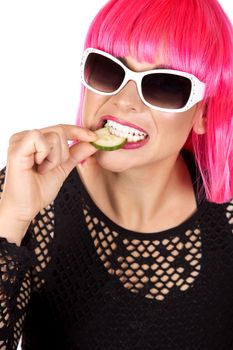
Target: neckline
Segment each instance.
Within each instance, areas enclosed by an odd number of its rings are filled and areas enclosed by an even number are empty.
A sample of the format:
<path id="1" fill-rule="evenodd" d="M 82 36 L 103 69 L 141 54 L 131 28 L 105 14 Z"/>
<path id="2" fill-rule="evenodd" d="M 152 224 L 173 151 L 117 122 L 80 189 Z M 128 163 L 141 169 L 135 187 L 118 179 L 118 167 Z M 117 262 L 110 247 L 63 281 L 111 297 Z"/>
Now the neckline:
<path id="1" fill-rule="evenodd" d="M 181 153 L 185 161 L 189 171 L 191 177 L 196 200 L 197 208 L 191 215 L 178 225 L 168 229 L 160 231 L 150 232 L 146 233 L 133 231 L 119 225 L 110 218 L 100 209 L 92 198 L 83 182 L 81 177 L 76 167 L 73 170 L 71 174 L 74 176 L 76 182 L 78 182 L 78 187 L 81 191 L 86 200 L 89 204 L 89 210 L 93 212 L 93 216 L 97 216 L 101 221 L 113 231 L 115 231 L 119 233 L 126 238 L 133 238 L 141 240 L 152 240 L 164 238 L 179 234 L 188 230 L 192 228 L 199 218 L 206 207 L 207 203 L 204 199 L 201 201 L 198 200 L 197 190 L 197 176 L 199 173 L 196 166 L 192 153 L 186 150 L 182 150 Z"/>

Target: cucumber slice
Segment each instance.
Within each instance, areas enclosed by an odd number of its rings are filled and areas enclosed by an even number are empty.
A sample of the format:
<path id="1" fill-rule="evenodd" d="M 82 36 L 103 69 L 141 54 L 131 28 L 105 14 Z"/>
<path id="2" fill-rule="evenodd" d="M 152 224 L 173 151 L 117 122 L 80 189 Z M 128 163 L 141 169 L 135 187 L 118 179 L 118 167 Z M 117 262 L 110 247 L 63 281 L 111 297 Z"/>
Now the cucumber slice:
<path id="1" fill-rule="evenodd" d="M 115 136 L 110 133 L 108 128 L 106 127 L 94 131 L 98 137 L 99 138 L 93 142 L 90 143 L 96 148 L 100 150 L 108 151 L 112 151 L 117 150 L 123 147 L 123 146 L 127 141 L 127 139 L 125 138 Z"/>

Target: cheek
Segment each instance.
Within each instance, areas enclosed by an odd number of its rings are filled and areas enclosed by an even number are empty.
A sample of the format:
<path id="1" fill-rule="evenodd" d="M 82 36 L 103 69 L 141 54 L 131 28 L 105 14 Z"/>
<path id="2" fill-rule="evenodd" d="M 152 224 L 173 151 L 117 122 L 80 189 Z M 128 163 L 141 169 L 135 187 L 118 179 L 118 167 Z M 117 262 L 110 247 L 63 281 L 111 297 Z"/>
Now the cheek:
<path id="1" fill-rule="evenodd" d="M 106 101 L 108 97 L 100 95 L 86 89 L 84 94 L 83 105 L 83 126 L 90 127 L 95 120 L 95 116 L 97 115 L 99 110 Z"/>
<path id="2" fill-rule="evenodd" d="M 157 119 L 157 123 L 158 131 L 160 137 L 164 144 L 170 145 L 177 146 L 177 148 L 182 148 L 188 137 L 192 128 L 194 123 L 194 119 L 196 108 L 191 108 L 190 110 L 182 113 L 171 113 L 164 115 L 161 114 Z M 155 121 L 156 124 L 156 118 Z"/>

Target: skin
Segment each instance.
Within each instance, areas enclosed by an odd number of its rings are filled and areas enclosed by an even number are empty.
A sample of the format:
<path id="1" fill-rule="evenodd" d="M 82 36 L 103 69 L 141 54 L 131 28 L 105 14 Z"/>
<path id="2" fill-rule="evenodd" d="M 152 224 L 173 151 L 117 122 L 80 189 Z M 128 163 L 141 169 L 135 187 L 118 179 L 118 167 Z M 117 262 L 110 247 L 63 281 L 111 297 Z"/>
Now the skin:
<path id="1" fill-rule="evenodd" d="M 103 96 L 92 92 L 86 89 L 84 99 L 83 115 L 85 127 L 94 130 L 100 119 L 103 115 L 112 115 L 122 120 L 131 122 L 147 131 L 150 137 L 149 142 L 141 148 L 133 150 L 118 150 L 113 152 L 99 151 L 91 157 L 92 161 L 87 162 L 83 167 L 79 166 L 77 168 L 82 175 L 87 178 L 91 172 L 95 171 L 102 186 L 100 196 L 105 197 L 106 207 L 113 219 L 122 224 L 132 228 L 144 227 L 145 232 L 148 227 L 166 228 L 171 227 L 188 216 L 196 209 L 196 205 L 190 177 L 185 163 L 179 153 L 186 141 L 192 128 L 196 133 L 201 134 L 205 132 L 205 120 L 197 104 L 187 111 L 182 113 L 166 113 L 150 109 L 140 99 L 135 82 L 131 81 L 117 94 L 112 96 Z M 134 71 L 144 71 L 152 69 L 161 64 L 158 59 L 153 65 L 145 62 L 139 62 L 132 57 L 127 57 L 125 61 L 127 66 Z M 181 209 L 169 223 L 167 217 L 168 209 L 177 212 L 177 208 Z"/>

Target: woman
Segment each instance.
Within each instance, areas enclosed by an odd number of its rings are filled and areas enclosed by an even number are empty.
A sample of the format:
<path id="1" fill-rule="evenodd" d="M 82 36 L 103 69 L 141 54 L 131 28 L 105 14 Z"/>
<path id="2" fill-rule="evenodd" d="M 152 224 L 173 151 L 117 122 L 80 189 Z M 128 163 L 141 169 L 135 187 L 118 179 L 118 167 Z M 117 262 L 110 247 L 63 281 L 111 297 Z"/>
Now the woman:
<path id="1" fill-rule="evenodd" d="M 87 36 L 81 67 L 83 86 L 77 125 L 61 125 L 15 134 L 10 141 L 6 171 L 1 172 L 2 192 L 0 207 L 1 257 L 1 349 L 16 349 L 19 337 L 23 334 L 23 349 L 206 349 L 231 349 L 233 345 L 233 202 L 232 162 L 233 158 L 232 135 L 232 70 L 232 26 L 216 0 L 111 0 L 102 8 L 93 21 Z M 124 141 L 124 146 L 114 151 L 98 150 L 95 145 L 98 141 L 95 131 L 100 128 Z M 74 140 L 73 144 L 69 149 L 67 140 Z"/>

